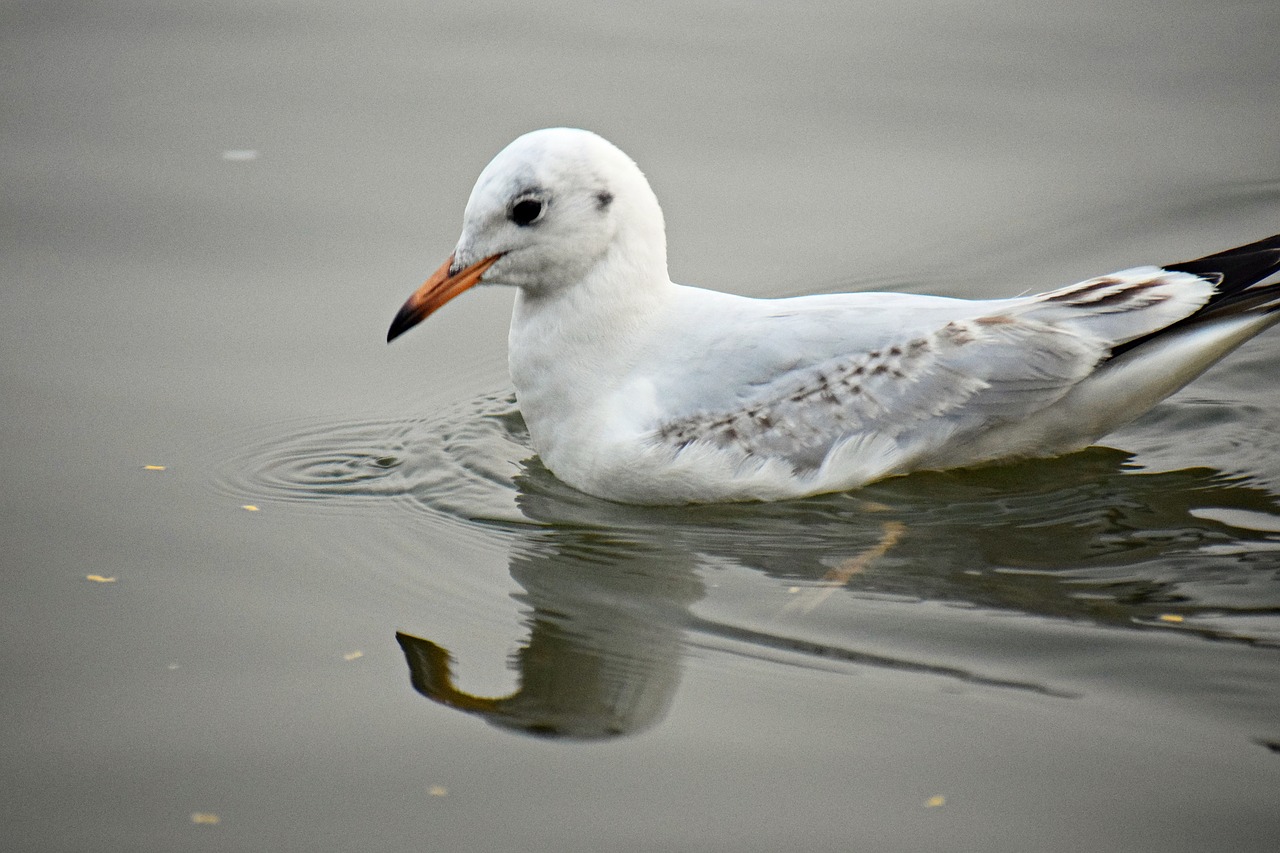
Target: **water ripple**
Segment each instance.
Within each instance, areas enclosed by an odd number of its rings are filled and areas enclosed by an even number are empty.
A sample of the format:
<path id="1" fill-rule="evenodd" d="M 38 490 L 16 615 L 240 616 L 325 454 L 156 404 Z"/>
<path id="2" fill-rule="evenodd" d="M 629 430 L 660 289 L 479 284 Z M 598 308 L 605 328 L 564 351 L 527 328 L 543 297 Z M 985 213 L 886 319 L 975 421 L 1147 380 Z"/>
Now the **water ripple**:
<path id="1" fill-rule="evenodd" d="M 224 493 L 261 502 L 299 503 L 345 509 L 374 502 L 383 507 L 390 498 L 401 507 L 458 519 L 512 523 L 524 520 L 516 508 L 514 477 L 522 460 L 532 454 L 523 424 L 511 395 L 490 394 L 422 419 L 349 421 L 323 424 L 273 424 L 271 434 L 242 440 L 231 456 L 219 464 L 212 477 L 215 488 Z"/>
<path id="2" fill-rule="evenodd" d="M 1197 466 L 1150 472 L 1136 468 L 1132 454 L 1098 447 L 1066 457 L 977 470 L 913 475 L 851 492 L 778 503 L 637 508 L 592 498 L 561 483 L 537 461 L 513 397 L 495 392 L 436 412 L 427 418 L 276 425 L 272 435 L 244 441 L 213 477 L 217 488 L 240 499 L 350 512 L 356 508 L 409 513 L 429 524 L 502 529 L 514 561 L 547 559 L 601 565 L 632 559 L 644 552 L 706 571 L 732 565 L 787 584 L 816 582 L 885 539 L 886 524 L 902 531 L 875 571 L 851 576 L 846 587 L 856 593 L 942 601 L 1128 624 L 1156 619 L 1171 606 L 1183 613 L 1261 613 L 1280 606 L 1275 529 L 1280 511 L 1271 492 L 1245 476 Z"/>

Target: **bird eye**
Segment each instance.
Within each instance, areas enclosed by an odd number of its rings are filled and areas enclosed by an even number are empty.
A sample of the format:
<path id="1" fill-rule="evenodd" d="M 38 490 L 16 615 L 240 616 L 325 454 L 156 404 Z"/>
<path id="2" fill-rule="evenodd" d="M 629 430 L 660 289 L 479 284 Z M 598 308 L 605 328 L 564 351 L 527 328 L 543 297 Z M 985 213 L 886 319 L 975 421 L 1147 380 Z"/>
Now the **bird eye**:
<path id="1" fill-rule="evenodd" d="M 532 197 L 524 197 L 516 201 L 510 208 L 509 217 L 516 225 L 523 227 L 533 224 L 541 218 L 545 209 L 545 204 L 541 199 Z"/>

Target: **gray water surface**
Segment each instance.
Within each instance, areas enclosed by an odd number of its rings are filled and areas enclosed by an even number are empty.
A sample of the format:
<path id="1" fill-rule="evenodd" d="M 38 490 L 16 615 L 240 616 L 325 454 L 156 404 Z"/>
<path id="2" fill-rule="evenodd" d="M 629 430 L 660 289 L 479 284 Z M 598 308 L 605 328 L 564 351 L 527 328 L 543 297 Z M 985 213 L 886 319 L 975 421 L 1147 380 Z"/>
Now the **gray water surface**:
<path id="1" fill-rule="evenodd" d="M 594 500 L 558 483 L 533 455 L 505 373 L 509 292 L 471 292 L 390 348 L 384 331 L 402 300 L 452 249 L 470 184 L 492 155 L 521 131 L 560 123 L 588 127 L 619 143 L 646 171 L 665 208 L 675 279 L 761 297 L 843 289 L 893 289 L 981 297 L 1044 289 L 1132 265 L 1186 259 L 1280 231 L 1275 3 L 759 4 L 375 3 L 9 3 L 0 10 L 0 386 L 4 456 L 0 838 L 8 850 L 737 851 L 1272 851 L 1280 829 L 1280 335 L 1269 333 L 1099 447 L 1056 460 L 905 478 L 845 494 L 767 505 L 635 508 Z"/>

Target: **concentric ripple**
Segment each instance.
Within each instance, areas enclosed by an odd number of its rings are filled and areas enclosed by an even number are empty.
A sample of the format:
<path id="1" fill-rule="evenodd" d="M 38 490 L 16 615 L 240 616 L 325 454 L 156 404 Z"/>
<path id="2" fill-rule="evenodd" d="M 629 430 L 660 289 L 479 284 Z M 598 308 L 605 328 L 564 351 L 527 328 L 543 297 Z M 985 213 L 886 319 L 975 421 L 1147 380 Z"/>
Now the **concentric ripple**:
<path id="1" fill-rule="evenodd" d="M 249 501 L 305 503 L 342 509 L 376 501 L 383 508 L 391 501 L 400 506 L 464 519 L 515 522 L 524 520 L 515 505 L 516 491 L 514 480 L 522 461 L 532 454 L 524 425 L 511 395 L 490 394 L 436 413 L 431 418 L 410 420 L 376 420 L 298 425 L 276 425 L 273 435 L 243 442 L 231 457 L 220 464 L 212 479 L 217 490 Z"/>

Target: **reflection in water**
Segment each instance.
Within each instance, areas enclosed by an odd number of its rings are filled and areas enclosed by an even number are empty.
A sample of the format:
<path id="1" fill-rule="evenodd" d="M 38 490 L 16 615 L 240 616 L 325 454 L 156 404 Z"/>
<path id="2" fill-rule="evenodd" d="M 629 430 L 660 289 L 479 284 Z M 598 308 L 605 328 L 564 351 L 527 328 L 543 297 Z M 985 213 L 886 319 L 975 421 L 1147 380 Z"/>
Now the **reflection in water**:
<path id="1" fill-rule="evenodd" d="M 1130 455 L 1106 448 L 1093 448 L 1064 458 L 967 471 L 919 474 L 870 486 L 856 492 L 781 503 L 673 508 L 638 508 L 592 500 L 562 485 L 533 459 L 518 479 L 520 508 L 528 518 L 550 526 L 592 527 L 692 554 L 701 566 L 733 563 L 791 583 L 822 583 L 825 577 L 840 577 L 849 591 L 919 600 L 940 601 L 1126 626 L 1157 617 L 1175 605 L 1183 616 L 1204 612 L 1269 612 L 1280 606 L 1280 539 L 1257 519 L 1280 521 L 1280 507 L 1273 496 L 1243 479 L 1204 468 L 1148 473 L 1129 468 Z M 842 577 L 841 567 L 873 555 L 873 565 Z M 1247 528 L 1229 522 L 1238 518 L 1253 519 Z M 1250 586 L 1247 600 L 1238 594 L 1242 585 Z"/>
<path id="2" fill-rule="evenodd" d="M 578 493 L 552 477 L 530 454 L 522 423 L 510 399 L 494 396 L 431 423 L 367 423 L 316 431 L 256 450 L 261 459 L 239 464 L 233 489 L 304 501 L 335 500 L 409 512 L 429 529 L 443 523 L 494 529 L 510 540 L 510 573 L 523 590 L 531 633 L 515 661 L 520 685 L 510 696 L 489 698 L 463 693 L 453 684 L 449 652 L 429 640 L 399 633 L 416 689 L 436 702 L 480 716 L 502 728 L 543 736 L 590 739 L 637 733 L 659 722 L 676 694 L 684 649 L 702 642 L 748 655 L 928 673 L 969 684 L 1070 695 L 1055 685 L 985 674 L 982 659 L 963 667 L 857 649 L 847 624 L 814 636 L 813 619 L 832 609 L 831 593 L 901 601 L 936 602 L 1141 630 L 1156 627 L 1263 645 L 1279 645 L 1273 614 L 1280 609 L 1280 510 L 1271 494 L 1243 479 L 1200 467 L 1152 474 L 1134 469 L 1126 453 L 1097 447 L 1065 458 L 970 471 L 915 475 L 850 492 L 781 503 L 663 508 L 613 504 Z M 779 603 L 766 613 L 697 616 L 693 606 L 708 595 L 708 581 L 729 569 L 746 570 L 768 583 L 761 596 Z"/>
<path id="3" fill-rule="evenodd" d="M 1071 695 L 1036 684 L 989 677 L 961 669 L 889 657 L 742 626 L 696 618 L 687 608 L 704 594 L 695 554 L 678 545 L 668 548 L 643 545 L 590 530 L 552 529 L 519 547 L 510 564 L 513 577 L 526 589 L 522 600 L 531 609 L 531 632 L 515 662 L 520 686 L 507 697 L 482 697 L 463 692 L 453 685 L 450 652 L 429 640 L 397 631 L 396 637 L 405 654 L 414 688 L 433 701 L 480 717 L 497 726 L 543 737 L 592 739 L 639 733 L 660 721 L 676 695 L 687 631 L 692 629 L 741 645 L 833 662 L 877 666 L 944 677 L 979 685 L 1029 690 L 1049 695 Z M 865 565 L 884 552 L 883 544 L 848 562 Z M 837 586 L 814 587 L 813 605 Z"/>
<path id="4" fill-rule="evenodd" d="M 532 611 L 530 637 L 515 661 L 520 684 L 513 694 L 499 698 L 474 697 L 456 690 L 451 683 L 448 652 L 428 640 L 397 633 L 417 690 L 437 702 L 482 716 L 495 725 L 536 735 L 588 739 L 636 733 L 656 723 L 665 714 L 678 684 L 686 607 L 702 595 L 701 583 L 687 560 L 682 564 L 665 552 L 615 541 L 595 541 L 597 533 L 572 531 L 539 540 L 511 557 L 511 574 L 525 589 L 524 601 Z"/>

